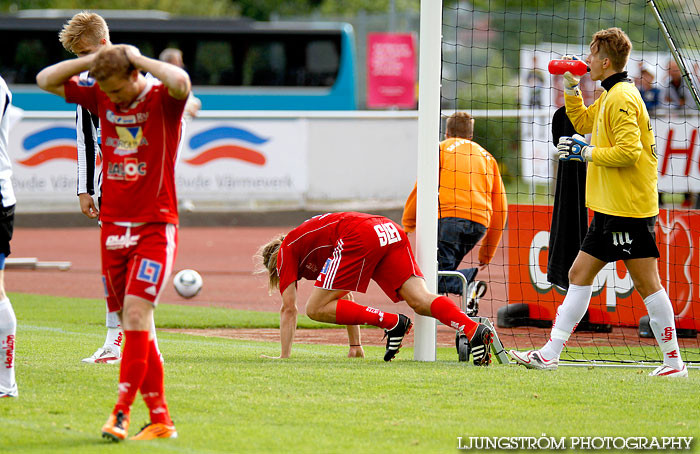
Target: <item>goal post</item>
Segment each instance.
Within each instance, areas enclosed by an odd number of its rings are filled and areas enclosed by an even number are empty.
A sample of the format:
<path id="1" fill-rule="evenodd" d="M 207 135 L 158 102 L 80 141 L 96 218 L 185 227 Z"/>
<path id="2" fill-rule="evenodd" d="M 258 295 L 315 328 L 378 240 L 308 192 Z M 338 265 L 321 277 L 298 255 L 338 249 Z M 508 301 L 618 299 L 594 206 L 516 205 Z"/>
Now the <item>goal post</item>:
<path id="1" fill-rule="evenodd" d="M 419 80 L 419 96 L 417 184 L 416 241 L 416 258 L 425 278 L 428 290 L 437 293 L 437 239 L 439 154 L 438 153 L 440 114 L 441 40 L 442 16 L 442 0 L 421 0 L 420 13 Z M 436 320 L 431 317 L 416 315 L 414 341 L 414 359 L 418 361 L 436 361 Z"/>

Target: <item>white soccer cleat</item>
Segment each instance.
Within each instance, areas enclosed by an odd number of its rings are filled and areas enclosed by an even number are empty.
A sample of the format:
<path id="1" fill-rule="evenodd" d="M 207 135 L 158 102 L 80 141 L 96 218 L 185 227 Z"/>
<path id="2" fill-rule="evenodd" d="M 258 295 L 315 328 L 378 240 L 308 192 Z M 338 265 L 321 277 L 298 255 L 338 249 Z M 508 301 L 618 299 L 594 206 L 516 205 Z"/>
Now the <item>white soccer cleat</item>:
<path id="1" fill-rule="evenodd" d="M 556 370 L 558 367 L 558 357 L 551 360 L 545 360 L 538 351 L 530 350 L 532 351 L 519 352 L 514 350 L 510 350 L 509 353 L 516 363 L 530 369 L 545 370 Z"/>
<path id="2" fill-rule="evenodd" d="M 688 373 L 687 368 L 685 364 L 683 364 L 683 367 L 679 370 L 666 365 L 661 366 L 657 368 L 648 375 L 650 376 L 660 376 L 669 377 L 688 378 Z"/>
<path id="3" fill-rule="evenodd" d="M 15 385 L 8 391 L 4 391 L 0 390 L 0 398 L 17 398 L 18 396 L 18 388 L 16 382 Z"/>
<path id="4" fill-rule="evenodd" d="M 82 359 L 82 362 L 86 363 L 99 364 L 119 364 L 121 361 L 121 352 L 107 347 L 100 347 L 92 356 Z"/>

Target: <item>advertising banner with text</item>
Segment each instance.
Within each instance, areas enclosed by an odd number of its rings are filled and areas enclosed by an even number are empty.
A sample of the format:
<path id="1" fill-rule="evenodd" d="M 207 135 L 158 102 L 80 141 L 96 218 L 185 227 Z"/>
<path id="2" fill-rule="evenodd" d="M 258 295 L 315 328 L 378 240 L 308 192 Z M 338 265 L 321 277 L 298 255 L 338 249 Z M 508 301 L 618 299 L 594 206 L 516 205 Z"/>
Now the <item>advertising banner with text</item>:
<path id="1" fill-rule="evenodd" d="M 548 248 L 552 213 L 552 206 L 528 205 L 509 205 L 508 244 L 508 303 L 526 303 L 530 305 L 530 318 L 545 320 L 554 320 L 557 306 L 563 302 L 565 292 L 547 281 Z M 666 289 L 672 302 L 677 319 L 677 328 L 700 329 L 700 253 L 697 247 L 700 243 L 700 210 L 661 210 L 656 227 L 656 238 L 660 253 L 659 268 L 662 284 Z M 593 295 L 589 309 L 590 322 L 598 324 L 611 324 L 617 326 L 637 326 L 640 318 L 648 313 L 638 293 L 634 291 L 632 280 L 622 261 L 607 265 L 598 275 L 593 286 Z"/>
<path id="2" fill-rule="evenodd" d="M 367 108 L 385 108 L 389 107 L 406 108 L 416 108 L 416 55 L 415 36 L 411 33 L 368 33 L 367 38 Z"/>
<path id="3" fill-rule="evenodd" d="M 178 197 L 196 200 L 244 200 L 254 198 L 290 199 L 301 198 L 307 189 L 307 131 L 305 119 L 280 119 L 267 121 L 223 120 L 200 120 L 187 124 L 176 170 Z M 10 135 L 9 149 L 13 167 L 13 184 L 19 200 L 45 201 L 62 200 L 76 195 L 77 163 L 75 121 L 64 119 L 25 120 L 16 123 Z"/>

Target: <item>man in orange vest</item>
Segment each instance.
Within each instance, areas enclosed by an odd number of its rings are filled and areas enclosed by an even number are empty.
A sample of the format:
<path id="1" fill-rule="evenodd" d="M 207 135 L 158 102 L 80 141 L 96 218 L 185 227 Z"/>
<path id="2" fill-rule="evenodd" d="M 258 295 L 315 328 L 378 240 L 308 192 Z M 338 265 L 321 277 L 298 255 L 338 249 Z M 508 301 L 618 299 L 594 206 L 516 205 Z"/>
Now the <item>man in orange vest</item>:
<path id="1" fill-rule="evenodd" d="M 456 112 L 447 119 L 446 138 L 440 144 L 439 216 L 438 227 L 438 262 L 439 270 L 455 271 L 466 255 L 483 238 L 478 256 L 479 268 L 485 268 L 493 259 L 507 221 L 507 197 L 497 162 L 491 154 L 478 144 L 472 141 L 474 120 L 467 112 Z M 469 315 L 476 315 L 476 303 L 486 290 L 486 283 L 475 280 L 478 268 L 460 269 L 469 283 Z M 405 232 L 414 232 L 416 224 L 416 183 L 405 205 L 402 221 Z M 438 293 L 462 294 L 462 283 L 457 277 L 441 277 L 438 282 Z"/>

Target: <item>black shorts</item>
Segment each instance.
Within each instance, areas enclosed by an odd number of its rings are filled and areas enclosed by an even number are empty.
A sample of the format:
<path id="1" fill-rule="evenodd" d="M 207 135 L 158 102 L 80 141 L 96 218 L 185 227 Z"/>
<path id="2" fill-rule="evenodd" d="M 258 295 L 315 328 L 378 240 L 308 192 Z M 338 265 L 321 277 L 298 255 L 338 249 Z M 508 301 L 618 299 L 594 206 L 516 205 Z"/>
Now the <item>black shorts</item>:
<path id="1" fill-rule="evenodd" d="M 659 253 L 655 238 L 655 232 L 656 216 L 645 218 L 634 218 L 613 216 L 594 212 L 594 216 L 581 246 L 581 250 L 604 262 L 614 262 L 620 260 L 655 257 L 659 257 Z"/>
<path id="2" fill-rule="evenodd" d="M 2 207 L 0 204 L 0 253 L 2 253 L 6 256 L 10 256 L 10 244 L 13 234 L 14 217 L 15 209 L 15 205 L 8 207 Z"/>

